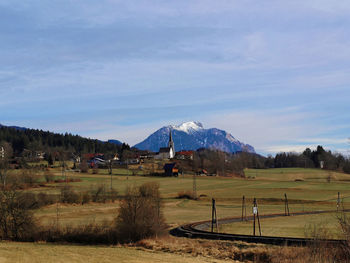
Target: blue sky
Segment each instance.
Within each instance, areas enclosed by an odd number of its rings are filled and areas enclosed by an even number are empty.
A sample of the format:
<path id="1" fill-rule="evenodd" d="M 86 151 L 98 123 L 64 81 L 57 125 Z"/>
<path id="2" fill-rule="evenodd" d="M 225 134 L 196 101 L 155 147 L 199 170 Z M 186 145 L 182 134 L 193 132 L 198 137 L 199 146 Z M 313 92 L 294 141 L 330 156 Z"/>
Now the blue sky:
<path id="1" fill-rule="evenodd" d="M 255 147 L 257 152 L 265 154 L 283 151 L 297 151 L 320 144 L 329 149 L 346 153 L 350 147 L 348 140 L 350 136 L 350 33 L 350 3 L 346 1 L 242 1 L 226 0 L 175 1 L 53 0 L 10 1 L 0 0 L 0 123 L 61 132 L 67 132 L 100 139 L 119 139 L 132 145 L 142 140 L 161 126 L 193 120 L 202 122 L 206 128 L 215 127 L 226 130 L 238 139 Z"/>

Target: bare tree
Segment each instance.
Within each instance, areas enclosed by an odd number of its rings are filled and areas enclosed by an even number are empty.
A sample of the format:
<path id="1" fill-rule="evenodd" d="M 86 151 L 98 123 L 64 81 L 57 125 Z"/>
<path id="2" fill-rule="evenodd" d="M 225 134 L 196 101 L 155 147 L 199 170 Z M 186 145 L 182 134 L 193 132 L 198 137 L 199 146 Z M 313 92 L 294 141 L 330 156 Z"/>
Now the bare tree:
<path id="1" fill-rule="evenodd" d="M 11 190 L 0 190 L 0 238 L 6 239 L 17 240 L 24 240 L 32 235 L 33 231 L 35 228 L 35 223 L 33 215 L 29 208 L 26 204 L 26 200 L 25 196 L 21 193 L 17 191 L 9 189 Z"/>

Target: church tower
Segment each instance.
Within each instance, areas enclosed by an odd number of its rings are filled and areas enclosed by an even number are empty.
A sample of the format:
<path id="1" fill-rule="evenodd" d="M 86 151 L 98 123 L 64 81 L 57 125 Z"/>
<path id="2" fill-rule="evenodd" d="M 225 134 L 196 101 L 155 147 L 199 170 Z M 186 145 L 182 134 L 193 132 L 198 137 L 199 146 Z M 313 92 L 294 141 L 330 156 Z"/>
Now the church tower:
<path id="1" fill-rule="evenodd" d="M 169 139 L 168 147 L 169 149 L 169 157 L 170 159 L 175 157 L 175 149 L 173 140 L 172 136 L 172 132 L 170 128 Z"/>

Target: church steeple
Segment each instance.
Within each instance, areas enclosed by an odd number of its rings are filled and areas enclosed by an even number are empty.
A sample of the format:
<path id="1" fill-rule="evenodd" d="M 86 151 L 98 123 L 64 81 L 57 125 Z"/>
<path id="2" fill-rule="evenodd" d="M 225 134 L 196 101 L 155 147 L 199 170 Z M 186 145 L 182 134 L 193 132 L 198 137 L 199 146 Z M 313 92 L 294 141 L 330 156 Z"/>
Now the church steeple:
<path id="1" fill-rule="evenodd" d="M 170 149 L 169 148 L 170 152 L 170 158 L 174 158 L 175 156 L 175 149 L 173 140 L 172 135 L 172 131 L 170 128 L 169 137 L 169 141 L 168 146 Z"/>

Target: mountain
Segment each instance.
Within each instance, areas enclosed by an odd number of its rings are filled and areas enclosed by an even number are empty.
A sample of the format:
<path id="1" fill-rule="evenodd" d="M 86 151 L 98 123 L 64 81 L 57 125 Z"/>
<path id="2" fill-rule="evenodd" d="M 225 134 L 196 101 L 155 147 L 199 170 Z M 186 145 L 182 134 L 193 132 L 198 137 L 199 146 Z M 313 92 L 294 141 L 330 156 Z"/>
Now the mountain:
<path id="1" fill-rule="evenodd" d="M 201 123 L 191 121 L 193 122 L 186 122 L 179 125 L 173 125 L 165 126 L 155 132 L 143 141 L 133 146 L 141 150 L 149 150 L 157 153 L 161 147 L 167 147 L 169 139 L 169 134 L 171 129 L 176 151 L 185 150 L 196 150 L 200 148 L 207 148 L 216 149 L 232 153 L 244 151 L 246 152 L 255 153 L 255 151 L 253 147 L 247 144 L 242 143 L 236 139 L 230 134 L 225 131 L 215 128 L 205 129 Z"/>
<path id="2" fill-rule="evenodd" d="M 113 139 L 110 139 L 106 142 L 118 145 L 122 145 L 123 143 L 121 141 Z"/>
<path id="3" fill-rule="evenodd" d="M 13 128 L 14 129 L 23 131 L 27 129 L 28 128 L 16 126 L 7 126 L 0 124 L 0 128 L 3 127 Z"/>

